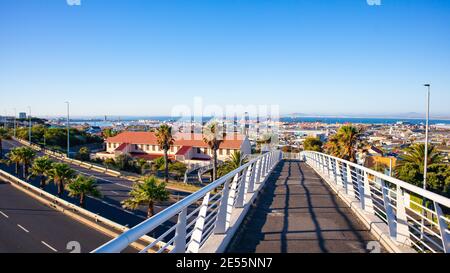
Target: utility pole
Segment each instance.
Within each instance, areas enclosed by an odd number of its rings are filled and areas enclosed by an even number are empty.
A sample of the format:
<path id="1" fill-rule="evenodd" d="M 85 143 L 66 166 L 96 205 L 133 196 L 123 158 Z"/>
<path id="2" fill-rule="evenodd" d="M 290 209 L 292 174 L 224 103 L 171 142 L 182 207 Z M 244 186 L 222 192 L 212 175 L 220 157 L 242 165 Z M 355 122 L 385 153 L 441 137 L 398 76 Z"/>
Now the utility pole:
<path id="1" fill-rule="evenodd" d="M 67 157 L 70 158 L 70 123 L 69 125 L 70 121 L 69 110 L 69 105 L 70 105 L 68 101 L 64 102 L 67 104 Z"/>

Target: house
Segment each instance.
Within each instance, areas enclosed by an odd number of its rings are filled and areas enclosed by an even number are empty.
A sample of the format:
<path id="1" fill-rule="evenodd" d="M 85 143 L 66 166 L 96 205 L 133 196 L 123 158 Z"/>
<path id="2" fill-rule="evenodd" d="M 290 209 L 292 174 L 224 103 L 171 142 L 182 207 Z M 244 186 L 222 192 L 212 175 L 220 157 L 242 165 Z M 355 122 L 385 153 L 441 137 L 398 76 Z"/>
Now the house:
<path id="1" fill-rule="evenodd" d="M 158 146 L 156 133 L 152 132 L 139 132 L 125 131 L 113 137 L 107 138 L 105 142 L 106 146 L 106 151 L 95 154 L 97 158 L 112 158 L 122 154 L 127 154 L 134 158 L 142 158 L 151 161 L 164 155 L 164 151 Z M 180 161 L 189 165 L 205 162 L 207 163 L 211 160 L 213 152 L 203 140 L 202 134 L 180 133 L 174 134 L 174 142 L 168 152 L 169 159 Z M 251 153 L 251 146 L 250 142 L 246 136 L 239 134 L 228 134 L 220 145 L 217 152 L 218 160 L 223 161 L 227 160 L 233 152 L 238 151 L 245 155 Z"/>

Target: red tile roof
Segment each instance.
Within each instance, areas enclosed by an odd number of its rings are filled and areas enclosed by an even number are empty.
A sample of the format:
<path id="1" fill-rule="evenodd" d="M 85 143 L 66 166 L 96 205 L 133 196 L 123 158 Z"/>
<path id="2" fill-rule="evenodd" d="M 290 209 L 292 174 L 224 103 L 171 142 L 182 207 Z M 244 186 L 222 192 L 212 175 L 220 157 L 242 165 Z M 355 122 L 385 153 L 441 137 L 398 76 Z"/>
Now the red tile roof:
<path id="1" fill-rule="evenodd" d="M 193 146 L 182 146 L 182 148 L 177 151 L 176 155 L 186 155 L 188 152 L 192 147 Z"/>
<path id="2" fill-rule="evenodd" d="M 108 138 L 106 141 L 108 143 L 122 143 L 139 144 L 158 145 L 156 135 L 154 132 L 137 132 L 125 131 L 113 137 Z M 174 146 L 189 146 L 203 148 L 207 148 L 208 146 L 203 140 L 202 134 L 178 133 L 174 135 Z M 246 137 L 240 134 L 227 134 L 223 142 L 221 143 L 220 148 L 225 149 L 240 149 L 242 142 Z"/>
<path id="3" fill-rule="evenodd" d="M 161 154 L 155 154 L 137 153 L 130 153 L 130 155 L 134 158 L 140 158 L 145 159 L 150 161 L 160 157 L 162 157 L 165 155 Z M 169 159 L 173 159 L 175 158 L 171 155 L 168 155 Z"/>
<path id="4" fill-rule="evenodd" d="M 120 146 L 115 149 L 115 151 L 122 151 L 120 152 L 124 151 L 128 144 L 129 143 L 122 143 Z"/>

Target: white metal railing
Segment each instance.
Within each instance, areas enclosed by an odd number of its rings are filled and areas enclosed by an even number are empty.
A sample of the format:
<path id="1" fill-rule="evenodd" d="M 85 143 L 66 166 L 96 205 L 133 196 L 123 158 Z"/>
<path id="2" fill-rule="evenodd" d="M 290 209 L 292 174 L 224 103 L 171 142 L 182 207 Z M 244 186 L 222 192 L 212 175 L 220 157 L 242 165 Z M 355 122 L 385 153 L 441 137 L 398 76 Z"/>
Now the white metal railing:
<path id="1" fill-rule="evenodd" d="M 143 253 L 150 252 L 165 253 L 169 252 L 180 253 L 198 253 L 204 244 L 214 235 L 225 234 L 235 229 L 235 225 L 240 225 L 234 218 L 237 211 L 240 217 L 251 204 L 252 197 L 256 196 L 264 184 L 273 169 L 281 159 L 281 151 L 274 151 L 264 154 L 235 170 L 220 178 L 196 192 L 188 196 L 145 221 L 127 231 L 93 251 L 95 253 L 115 253 L 120 252 L 133 242 L 150 233 L 155 237 L 155 241 L 139 252 Z M 165 227 L 157 235 L 155 229 Z"/>
<path id="2" fill-rule="evenodd" d="M 363 211 L 376 216 L 387 225 L 390 238 L 398 244 L 412 248 L 420 252 L 450 252 L 450 235 L 449 228 L 450 220 L 447 215 L 450 211 L 450 199 L 389 176 L 339 158 L 317 152 L 305 151 L 300 154 L 301 158 L 319 174 L 323 177 L 325 181 L 341 191 L 347 197 L 356 201 Z"/>

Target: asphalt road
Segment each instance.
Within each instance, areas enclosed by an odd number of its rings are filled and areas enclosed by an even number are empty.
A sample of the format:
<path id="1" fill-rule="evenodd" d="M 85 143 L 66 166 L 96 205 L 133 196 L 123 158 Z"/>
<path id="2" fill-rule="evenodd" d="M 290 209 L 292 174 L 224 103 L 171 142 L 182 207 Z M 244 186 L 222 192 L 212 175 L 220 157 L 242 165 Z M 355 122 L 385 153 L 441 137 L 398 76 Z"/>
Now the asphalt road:
<path id="1" fill-rule="evenodd" d="M 89 252 L 106 242 L 112 239 L 108 236 L 78 222 L 60 212 L 49 207 L 32 198 L 4 181 L 0 181 L 0 253 L 43 253 L 70 252 L 75 249 L 70 245 L 80 245 L 80 252 Z"/>
<path id="2" fill-rule="evenodd" d="M 131 211 L 122 208 L 120 202 L 128 198 L 128 194 L 132 187 L 132 181 L 126 179 L 113 176 L 84 168 L 77 165 L 64 162 L 79 173 L 96 178 L 99 189 L 102 194 L 102 198 L 86 198 L 86 209 L 91 211 L 122 225 L 132 227 L 146 220 L 147 210 L 145 206 L 141 206 L 139 209 Z M 185 192 L 173 190 L 169 190 L 171 194 L 171 200 L 162 204 L 155 206 L 156 213 L 166 208 L 189 194 Z M 4 155 L 11 149 L 15 147 L 24 146 L 20 143 L 13 140 L 3 140 Z M 55 185 L 51 183 L 46 186 L 46 191 L 56 195 L 57 189 Z M 15 170 L 13 165 L 9 166 L 0 163 L 0 168 L 14 174 Z M 163 225 L 150 235 L 154 236 L 160 234 L 166 230 L 167 225 Z M 70 197 L 64 194 L 62 198 L 78 205 L 78 200 Z M 31 179 L 27 181 L 35 186 L 39 186 L 38 179 Z M 36 156 L 43 156 L 43 152 L 38 152 Z M 23 180 L 21 168 L 18 174 Z M 51 157 L 52 160 L 59 161 L 55 158 Z M 176 223 L 176 218 L 172 220 Z"/>

